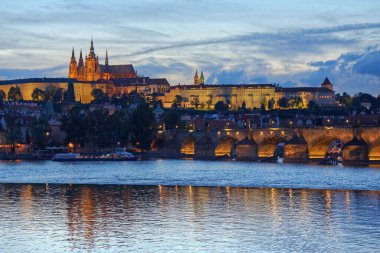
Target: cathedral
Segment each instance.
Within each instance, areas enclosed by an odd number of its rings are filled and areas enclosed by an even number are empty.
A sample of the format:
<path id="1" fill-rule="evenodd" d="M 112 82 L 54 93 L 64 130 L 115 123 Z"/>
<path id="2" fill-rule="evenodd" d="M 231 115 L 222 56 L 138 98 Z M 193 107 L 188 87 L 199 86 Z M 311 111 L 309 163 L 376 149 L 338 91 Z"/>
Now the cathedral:
<path id="1" fill-rule="evenodd" d="M 119 65 L 109 65 L 108 55 L 108 51 L 106 49 L 106 55 L 104 65 L 99 64 L 99 56 L 95 53 L 94 49 L 93 40 L 91 40 L 90 50 L 89 54 L 85 56 L 85 60 L 83 60 L 82 51 L 81 49 L 80 54 L 79 60 L 77 63 L 75 56 L 74 49 L 72 50 L 72 54 L 69 69 L 69 78 L 78 80 L 79 81 L 86 81 L 95 82 L 99 80 L 106 80 L 122 78 L 136 78 L 137 76 L 136 72 L 131 64 Z"/>

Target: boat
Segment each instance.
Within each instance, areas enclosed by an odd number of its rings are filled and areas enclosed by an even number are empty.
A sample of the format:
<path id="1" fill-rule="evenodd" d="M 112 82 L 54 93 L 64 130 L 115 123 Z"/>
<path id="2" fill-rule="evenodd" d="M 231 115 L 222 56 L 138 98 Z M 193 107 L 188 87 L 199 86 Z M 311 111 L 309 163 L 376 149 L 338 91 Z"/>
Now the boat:
<path id="1" fill-rule="evenodd" d="M 110 154 L 94 155 L 82 155 L 79 153 L 59 153 L 54 156 L 52 160 L 55 161 L 61 162 L 74 161 L 134 161 L 138 158 L 131 153 L 124 151 L 117 151 L 115 152 Z"/>

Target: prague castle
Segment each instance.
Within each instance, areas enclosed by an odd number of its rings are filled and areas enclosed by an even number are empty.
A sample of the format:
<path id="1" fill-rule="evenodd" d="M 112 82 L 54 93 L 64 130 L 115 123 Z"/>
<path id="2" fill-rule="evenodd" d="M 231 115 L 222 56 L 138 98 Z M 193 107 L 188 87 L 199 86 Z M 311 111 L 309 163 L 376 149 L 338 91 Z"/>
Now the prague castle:
<path id="1" fill-rule="evenodd" d="M 85 61 L 84 63 L 81 49 L 78 64 L 75 57 L 74 48 L 72 51 L 72 55 L 69 68 L 69 78 L 78 80 L 79 81 L 90 81 L 107 80 L 119 78 L 137 78 L 137 75 L 132 65 L 131 64 L 123 65 L 109 65 L 108 52 L 106 49 L 105 64 L 103 65 L 99 64 L 99 57 L 95 53 L 94 49 L 93 40 L 91 40 L 91 45 L 89 54 L 85 56 Z"/>
<path id="2" fill-rule="evenodd" d="M 109 65 L 108 51 L 105 49 L 105 57 L 104 64 L 100 64 L 99 59 L 99 55 L 95 53 L 93 40 L 92 39 L 89 52 L 83 59 L 82 49 L 77 62 L 73 48 L 68 69 L 68 78 L 39 78 L 23 79 L 0 81 L 0 89 L 7 95 L 10 88 L 18 86 L 22 92 L 24 100 L 32 100 L 32 91 L 37 88 L 44 90 L 49 86 L 53 85 L 61 88 L 66 92 L 69 82 L 73 84 L 75 96 L 75 101 L 83 103 L 90 103 L 93 99 L 91 93 L 93 89 L 100 89 L 110 97 L 114 95 L 129 93 L 133 91 L 137 92 L 145 96 L 154 96 L 163 102 L 164 107 L 172 107 L 175 101 L 177 106 L 186 108 L 213 109 L 216 103 L 220 101 L 224 102 L 232 109 L 238 109 L 244 106 L 248 109 L 260 108 L 264 107 L 268 109 L 273 108 L 280 108 L 278 101 L 283 98 L 290 99 L 297 97 L 302 98 L 302 107 L 306 108 L 311 101 L 320 106 L 329 106 L 334 105 L 335 99 L 335 94 L 333 90 L 333 86 L 327 77 L 320 87 L 296 87 L 292 88 L 282 87 L 271 84 L 238 84 L 216 85 L 205 84 L 205 78 L 202 70 L 199 76 L 196 70 L 192 84 L 171 86 L 165 78 L 154 78 L 138 76 L 132 64 L 116 65 Z"/>

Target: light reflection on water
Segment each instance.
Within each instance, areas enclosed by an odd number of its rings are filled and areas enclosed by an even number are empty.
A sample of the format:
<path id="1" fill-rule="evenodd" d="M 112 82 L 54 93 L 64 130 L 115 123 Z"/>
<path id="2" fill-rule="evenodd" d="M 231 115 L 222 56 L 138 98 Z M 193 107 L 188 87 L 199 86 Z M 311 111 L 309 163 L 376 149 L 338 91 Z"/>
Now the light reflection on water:
<path id="1" fill-rule="evenodd" d="M 380 220 L 377 216 L 380 212 L 380 192 L 372 191 L 351 191 L 257 188 L 174 186 L 130 186 L 15 184 L 0 184 L 0 252 L 37 252 L 97 251 L 116 252 L 136 251 L 151 252 L 185 251 L 226 252 L 322 252 L 376 252 L 380 247 Z"/>

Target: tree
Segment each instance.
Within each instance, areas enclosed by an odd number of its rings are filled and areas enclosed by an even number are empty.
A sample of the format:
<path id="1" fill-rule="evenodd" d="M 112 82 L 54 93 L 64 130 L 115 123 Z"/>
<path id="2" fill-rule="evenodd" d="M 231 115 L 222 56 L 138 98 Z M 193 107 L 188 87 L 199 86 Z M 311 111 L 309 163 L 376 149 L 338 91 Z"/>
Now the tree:
<path id="1" fill-rule="evenodd" d="M 206 101 L 205 105 L 208 110 L 210 110 L 212 103 L 212 97 L 211 95 L 207 101 Z"/>
<path id="2" fill-rule="evenodd" d="M 146 102 L 140 102 L 137 107 L 136 110 L 132 112 L 131 117 L 131 124 L 132 144 L 144 150 L 148 150 L 151 148 L 151 144 L 154 138 L 156 129 L 155 124 L 155 118 L 152 110 Z"/>
<path id="3" fill-rule="evenodd" d="M 262 98 L 261 103 L 261 110 L 265 110 L 267 106 L 268 102 L 266 98 Z"/>
<path id="4" fill-rule="evenodd" d="M 50 131 L 49 124 L 47 118 L 43 115 L 38 118 L 34 118 L 29 129 L 31 142 L 32 142 L 34 147 L 38 149 L 40 149 L 45 148 L 48 143 L 50 139 Z"/>
<path id="5" fill-rule="evenodd" d="M 174 100 L 173 101 L 172 105 L 174 106 L 172 107 L 178 108 L 176 107 L 181 107 L 181 104 L 183 100 L 182 96 L 178 95 L 176 95 Z"/>
<path id="6" fill-rule="evenodd" d="M 246 109 L 246 104 L 244 100 L 241 107 L 241 108 L 244 112 Z"/>
<path id="7" fill-rule="evenodd" d="M 103 104 L 107 102 L 108 102 L 108 98 L 107 94 L 104 93 L 102 89 L 93 89 L 91 93 L 92 98 L 93 98 L 92 102 L 94 102 L 96 104 Z"/>
<path id="8" fill-rule="evenodd" d="M 0 90 L 0 108 L 3 108 L 4 102 L 5 98 L 6 100 L 6 95 L 4 91 L 2 90 Z"/>
<path id="9" fill-rule="evenodd" d="M 6 95 L 4 91 L 0 89 L 0 100 L 3 101 L 6 99 Z"/>
<path id="10" fill-rule="evenodd" d="M 45 92 L 42 90 L 38 88 L 35 88 L 32 93 L 32 100 L 35 101 L 42 102 L 40 101 L 45 101 Z"/>
<path id="11" fill-rule="evenodd" d="M 228 105 L 226 104 L 222 101 L 219 101 L 215 104 L 214 109 L 219 112 L 226 111 L 228 110 Z"/>
<path id="12" fill-rule="evenodd" d="M 110 144 L 116 144 L 124 146 L 128 144 L 129 142 L 130 125 L 129 118 L 127 114 L 124 110 L 119 110 L 114 113 L 108 117 L 108 125 L 109 123 L 111 127 L 112 126 L 109 130 L 108 137 L 106 137 L 110 139 Z"/>
<path id="13" fill-rule="evenodd" d="M 278 105 L 279 107 L 285 109 L 283 108 L 288 108 L 289 106 L 289 100 L 285 97 L 283 97 L 278 100 Z"/>
<path id="14" fill-rule="evenodd" d="M 59 87 L 56 85 L 49 85 L 45 90 L 45 100 L 49 102 L 56 103 L 61 103 L 63 100 L 63 89 Z"/>
<path id="15" fill-rule="evenodd" d="M 67 115 L 64 115 L 61 121 L 62 123 L 61 128 L 66 134 L 66 143 L 73 143 L 75 149 L 79 145 L 84 146 L 88 139 L 87 132 L 88 127 L 87 114 L 80 106 L 74 106 Z"/>
<path id="16" fill-rule="evenodd" d="M 295 98 L 290 99 L 288 103 L 290 108 L 297 109 L 302 109 L 303 107 L 303 101 L 301 97 L 297 96 L 293 97 Z"/>
<path id="17" fill-rule="evenodd" d="M 190 104 L 196 108 L 197 110 L 200 104 L 199 99 L 199 98 L 196 96 L 192 98 Z"/>
<path id="18" fill-rule="evenodd" d="M 268 102 L 268 109 L 271 110 L 274 108 L 275 102 L 274 98 L 271 98 Z"/>
<path id="19" fill-rule="evenodd" d="M 175 129 L 177 125 L 179 125 L 181 121 L 181 116 L 178 110 L 174 109 L 167 112 L 164 117 L 165 127 L 167 129 Z"/>
<path id="20" fill-rule="evenodd" d="M 113 127 L 110 123 L 108 119 L 108 110 L 104 109 L 97 109 L 91 112 L 88 112 L 87 117 L 87 122 L 88 126 L 87 131 L 87 137 L 89 142 L 92 143 L 92 147 L 97 151 L 103 148 L 109 147 L 110 145 L 115 144 L 113 140 L 113 136 L 111 136 L 111 128 Z"/>
<path id="21" fill-rule="evenodd" d="M 8 96 L 8 100 L 11 101 L 19 101 L 23 100 L 23 97 L 20 89 L 17 85 L 16 87 L 12 87 L 9 89 Z"/>
<path id="22" fill-rule="evenodd" d="M 378 108 L 378 103 L 376 97 L 375 97 L 371 95 L 366 93 L 361 93 L 361 92 L 357 94 L 352 98 L 351 104 L 352 106 L 361 107 L 363 103 L 368 103 L 371 105 L 370 109 Z"/>
<path id="23" fill-rule="evenodd" d="M 14 154 L 17 143 L 21 142 L 22 141 L 21 130 L 21 120 L 18 118 L 13 114 L 8 113 L 4 116 L 7 130 L 6 135 L 7 143 L 11 145 L 11 152 Z"/>
<path id="24" fill-rule="evenodd" d="M 313 101 L 309 101 L 308 105 L 308 109 L 313 112 L 317 111 L 318 109 L 319 111 L 319 106 Z"/>

